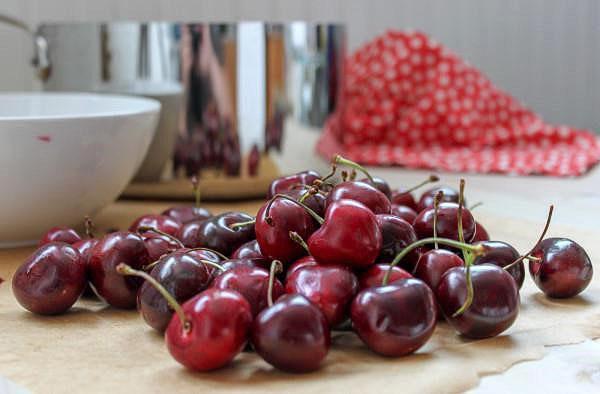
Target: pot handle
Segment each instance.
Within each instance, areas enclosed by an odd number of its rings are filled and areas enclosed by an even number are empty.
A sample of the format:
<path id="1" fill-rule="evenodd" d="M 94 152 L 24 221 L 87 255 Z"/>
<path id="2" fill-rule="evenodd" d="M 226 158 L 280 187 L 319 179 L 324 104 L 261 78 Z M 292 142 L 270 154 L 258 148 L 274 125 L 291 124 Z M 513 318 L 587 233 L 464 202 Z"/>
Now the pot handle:
<path id="1" fill-rule="evenodd" d="M 0 24 L 6 24 L 22 30 L 28 33 L 33 38 L 34 54 L 31 63 L 36 69 L 38 78 L 44 82 L 50 77 L 51 71 L 51 66 L 48 43 L 47 39 L 41 34 L 40 30 L 34 31 L 23 21 L 13 17 L 0 13 Z"/>

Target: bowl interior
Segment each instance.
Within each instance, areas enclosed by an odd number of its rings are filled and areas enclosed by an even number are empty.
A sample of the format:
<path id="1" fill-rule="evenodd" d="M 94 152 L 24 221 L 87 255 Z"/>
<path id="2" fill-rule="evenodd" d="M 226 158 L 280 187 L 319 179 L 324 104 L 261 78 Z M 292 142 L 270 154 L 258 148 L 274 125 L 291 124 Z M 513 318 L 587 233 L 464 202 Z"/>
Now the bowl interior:
<path id="1" fill-rule="evenodd" d="M 155 111 L 160 107 L 159 103 L 151 99 L 114 95 L 100 95 L 81 93 L 0 93 L 0 121 L 5 120 L 67 119 L 76 118 L 115 116 Z"/>

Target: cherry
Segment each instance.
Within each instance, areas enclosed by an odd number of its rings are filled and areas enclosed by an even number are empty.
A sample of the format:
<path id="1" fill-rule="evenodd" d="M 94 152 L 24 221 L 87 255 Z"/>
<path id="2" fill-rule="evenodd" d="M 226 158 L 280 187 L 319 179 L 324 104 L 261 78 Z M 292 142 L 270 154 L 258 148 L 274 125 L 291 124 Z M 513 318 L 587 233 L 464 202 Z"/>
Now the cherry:
<path id="1" fill-rule="evenodd" d="M 410 188 L 406 189 L 402 188 L 394 190 L 392 193 L 391 201 L 394 204 L 406 206 L 416 211 L 417 209 L 417 204 L 412 193 L 412 192 L 425 185 L 431 183 L 437 182 L 440 178 L 438 176 L 431 174 L 429 178 L 418 184 Z M 413 221 L 408 221 L 411 223 Z"/>
<path id="2" fill-rule="evenodd" d="M 236 264 L 223 272 L 215 278 L 211 286 L 213 288 L 224 290 L 226 289 L 235 290 L 244 296 L 249 303 L 251 308 L 252 316 L 255 316 L 267 306 L 269 291 L 270 272 L 262 268 L 254 267 L 242 264 Z M 272 296 L 275 300 L 285 293 L 284 288 L 279 280 L 274 279 L 272 286 Z M 281 270 L 281 267 L 273 267 L 272 271 Z M 281 264 L 274 260 L 273 265 Z"/>
<path id="3" fill-rule="evenodd" d="M 265 309 L 255 318 L 252 329 L 251 340 L 253 346 L 257 353 L 267 362 L 275 367 L 284 371 L 297 373 L 314 371 L 320 367 L 328 352 L 331 340 L 329 327 L 325 316 L 320 309 L 303 296 L 299 294 L 288 294 L 279 298 L 276 302 Z"/>
<path id="4" fill-rule="evenodd" d="M 156 261 L 162 256 L 169 253 L 184 247 L 178 240 L 176 241 L 164 235 L 151 232 L 144 232 L 146 233 L 140 234 L 143 240 L 148 251 L 150 261 Z"/>
<path id="5" fill-rule="evenodd" d="M 24 261 L 14 274 L 12 281 L 12 286 L 15 297 L 21 306 L 34 313 L 48 315 L 64 313 L 74 304 L 84 290 L 86 283 L 86 269 L 79 253 L 74 247 L 62 242 L 51 242 L 43 245 Z"/>
<path id="6" fill-rule="evenodd" d="M 472 240 L 470 241 L 473 243 L 484 241 L 489 241 L 490 239 L 489 235 L 487 231 L 480 223 L 476 221 L 475 224 L 475 234 Z"/>
<path id="7" fill-rule="evenodd" d="M 257 240 L 252 240 L 243 244 L 237 249 L 232 253 L 231 258 L 233 259 L 246 258 L 264 258 L 259 246 Z"/>
<path id="8" fill-rule="evenodd" d="M 81 260 L 85 266 L 86 272 L 86 286 L 82 295 L 82 296 L 87 297 L 92 297 L 96 295 L 93 290 L 87 281 L 90 277 L 90 270 L 89 266 L 91 257 L 91 252 L 93 248 L 99 241 L 98 239 L 94 238 L 90 238 L 75 242 L 72 246 L 80 252 Z"/>
<path id="9" fill-rule="evenodd" d="M 514 279 L 519 289 L 522 287 L 525 275 L 525 269 L 522 261 L 513 264 L 520 256 L 518 251 L 514 247 L 507 243 L 502 241 L 483 241 L 475 243 L 478 245 L 482 245 L 485 249 L 485 253 L 474 260 L 474 264 L 492 264 L 503 268 L 509 266 L 506 270 Z"/>
<path id="10" fill-rule="evenodd" d="M 382 238 L 376 217 L 371 210 L 359 202 L 351 200 L 343 199 L 331 203 L 327 208 L 324 222 L 320 228 L 312 234 L 308 241 L 308 248 L 311 254 L 318 262 L 326 264 L 341 264 L 356 268 L 362 268 L 367 267 L 374 263 L 381 250 Z"/>
<path id="11" fill-rule="evenodd" d="M 387 198 L 391 200 L 392 196 L 392 191 L 388 183 L 383 179 L 379 177 L 373 176 L 370 181 L 367 177 L 359 180 L 362 182 L 369 183 L 369 184 L 377 189 L 384 194 Z"/>
<path id="12" fill-rule="evenodd" d="M 433 293 L 425 283 L 417 279 L 410 278 L 397 281 L 389 285 L 368 288 L 361 291 L 354 300 L 351 307 L 351 317 L 353 328 L 364 343 L 374 352 L 387 356 L 403 356 L 414 352 L 426 343 L 433 333 L 436 323 L 436 312 L 435 301 Z"/>
<path id="13" fill-rule="evenodd" d="M 177 236 L 182 226 L 181 222 L 172 218 L 168 216 L 162 215 L 148 214 L 140 217 L 133 222 L 129 228 L 129 232 L 137 232 L 141 228 L 153 228 L 160 231 L 173 236 Z"/>
<path id="14" fill-rule="evenodd" d="M 270 199 L 277 194 L 284 194 L 298 185 L 312 185 L 313 182 L 321 178 L 320 174 L 318 172 L 311 170 L 307 170 L 291 175 L 283 177 L 276 179 L 270 184 L 267 196 L 268 199 Z"/>
<path id="15" fill-rule="evenodd" d="M 391 213 L 391 202 L 383 193 L 368 183 L 357 181 L 348 181 L 337 184 L 328 194 L 327 199 L 327 206 L 331 205 L 334 202 L 343 199 L 351 199 L 359 202 L 363 204 L 373 211 L 376 214 L 387 213 Z"/>
<path id="16" fill-rule="evenodd" d="M 245 213 L 237 212 L 226 212 L 201 222 L 191 222 L 182 227 L 179 238 L 185 246 L 193 248 L 201 246 L 215 250 L 227 256 L 229 256 L 241 245 L 255 238 L 254 226 L 253 218 Z M 244 223 L 244 225 L 238 225 L 231 229 L 230 225 Z"/>
<path id="17" fill-rule="evenodd" d="M 477 339 L 496 336 L 510 327 L 517 317 L 519 308 L 519 295 L 517 286 L 512 276 L 503 269 L 495 265 L 483 264 L 470 267 L 470 271 L 472 286 L 472 301 L 467 307 L 463 308 L 469 299 L 467 277 L 467 269 L 463 267 L 452 268 L 445 273 L 438 286 L 436 293 L 438 302 L 447 321 L 455 330 L 466 337 Z M 464 309 L 463 313 L 456 314 L 460 309 Z"/>
<path id="18" fill-rule="evenodd" d="M 141 283 L 138 278 L 126 278 L 117 273 L 116 268 L 118 264 L 123 263 L 140 269 L 150 263 L 149 255 L 142 238 L 137 234 L 129 232 L 115 232 L 106 235 L 92 248 L 89 263 L 90 280 L 98 295 L 111 305 L 118 308 L 130 309 L 136 307 L 136 295 Z"/>
<path id="19" fill-rule="evenodd" d="M 53 242 L 63 242 L 69 244 L 73 244 L 77 242 L 82 240 L 79 234 L 74 230 L 70 228 L 66 227 L 53 227 L 44 234 L 37 245 L 40 246 Z"/>
<path id="20" fill-rule="evenodd" d="M 377 261 L 386 263 L 391 262 L 397 254 L 407 246 L 418 240 L 413 228 L 409 223 L 402 219 L 390 214 L 378 214 L 376 218 L 382 234 L 382 246 Z M 420 257 L 420 250 L 415 250 L 407 256 L 404 262 L 404 267 L 411 272 Z"/>
<path id="21" fill-rule="evenodd" d="M 451 268 L 464 266 L 464 261 L 458 256 L 456 254 L 444 249 L 433 249 L 424 253 L 420 258 L 415 268 L 414 276 L 426 283 L 435 292 L 443 275 Z"/>
<path id="22" fill-rule="evenodd" d="M 530 254 L 534 257 L 529 262 L 529 271 L 535 283 L 548 297 L 557 298 L 566 298 L 575 296 L 584 290 L 589 284 L 593 275 L 593 266 L 588 255 L 580 245 L 568 238 L 547 238 L 537 245 Z"/>
<path id="23" fill-rule="evenodd" d="M 312 187 L 301 185 L 303 186 L 293 188 L 281 194 L 283 194 L 290 197 L 295 200 L 300 201 L 321 216 L 323 215 L 325 210 L 326 204 L 326 195 L 320 192 L 316 189 L 317 193 L 311 193 Z"/>
<path id="24" fill-rule="evenodd" d="M 434 196 L 441 191 L 443 195 L 441 202 L 447 202 L 458 203 L 459 199 L 459 192 L 453 188 L 445 186 L 439 186 L 428 190 L 422 194 L 417 205 L 417 211 L 420 212 L 426 209 L 433 207 L 434 200 Z"/>
<path id="25" fill-rule="evenodd" d="M 224 260 L 219 263 L 225 271 L 227 271 L 239 265 L 241 265 L 253 268 L 259 268 L 268 270 L 272 262 L 264 258 L 250 258 L 244 257 L 246 258 L 233 258 Z"/>
<path id="26" fill-rule="evenodd" d="M 205 220 L 213 216 L 208 210 L 203 208 L 192 206 L 183 206 L 179 206 L 171 207 L 162 212 L 161 215 L 169 217 L 174 220 L 184 224 L 194 221 L 201 220 Z"/>
<path id="27" fill-rule="evenodd" d="M 358 291 L 358 281 L 355 275 L 348 269 L 344 266 L 336 265 L 325 265 L 318 264 L 314 265 L 307 265 L 297 269 L 290 275 L 286 278 L 285 291 L 289 294 L 301 294 L 318 307 L 319 307 L 326 317 L 330 327 L 334 327 L 341 323 L 347 318 L 350 304 L 352 300 Z"/>
<path id="28" fill-rule="evenodd" d="M 199 259 L 187 250 L 181 250 L 163 256 L 152 269 L 150 275 L 164 287 L 174 298 L 177 302 L 182 303 L 208 288 L 212 279 L 213 263 L 205 260 Z M 157 289 L 150 282 L 144 282 L 137 293 L 137 307 L 147 324 L 156 330 L 162 332 L 166 329 L 173 315 L 173 310 L 167 301 Z"/>
<path id="29" fill-rule="evenodd" d="M 451 202 L 444 202 L 439 204 L 437 212 L 437 234 L 439 237 L 452 239 L 456 240 L 460 240 L 458 229 L 458 218 L 459 204 Z M 422 210 L 414 221 L 413 226 L 418 238 L 421 239 L 434 236 L 434 217 L 435 210 L 433 207 Z M 475 221 L 472 215 L 468 209 L 462 209 L 462 223 L 465 240 L 470 241 L 475 233 Z"/>
<path id="30" fill-rule="evenodd" d="M 391 209 L 391 214 L 401 218 L 408 222 L 408 223 L 412 224 L 418 215 L 416 211 L 408 206 L 404 205 L 392 204 Z"/>
<path id="31" fill-rule="evenodd" d="M 391 268 L 389 279 L 390 284 L 398 280 L 412 278 L 412 275 L 403 269 L 397 266 L 392 267 L 389 264 L 374 264 L 358 276 L 360 290 L 381 285 L 382 281 L 386 274 Z"/>
<path id="32" fill-rule="evenodd" d="M 313 266 L 318 265 L 317 261 L 315 260 L 313 256 L 304 256 L 296 261 L 287 268 L 286 274 L 286 278 L 290 277 L 294 272 L 305 267 Z"/>
<path id="33" fill-rule="evenodd" d="M 255 229 L 256 235 L 256 239 L 264 256 L 270 259 L 279 260 L 285 264 L 289 263 L 306 254 L 305 249 L 290 237 L 290 233 L 294 233 L 302 239 L 307 239 L 318 227 L 318 223 L 315 219 L 322 221 L 320 217 L 314 213 L 314 217 L 309 213 L 310 209 L 289 197 L 282 195 L 276 195 L 259 209 L 256 218 Z"/>

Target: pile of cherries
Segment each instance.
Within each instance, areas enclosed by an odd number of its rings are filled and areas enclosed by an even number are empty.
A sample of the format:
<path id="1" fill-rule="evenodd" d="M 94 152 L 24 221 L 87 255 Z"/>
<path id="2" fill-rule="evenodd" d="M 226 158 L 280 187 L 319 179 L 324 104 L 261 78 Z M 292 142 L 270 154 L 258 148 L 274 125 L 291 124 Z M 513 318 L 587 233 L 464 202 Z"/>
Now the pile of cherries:
<path id="1" fill-rule="evenodd" d="M 486 338 L 500 334 L 512 325 L 519 312 L 519 291 L 525 278 L 525 259 L 536 285 L 550 298 L 573 297 L 586 288 L 592 277 L 592 265 L 585 251 L 574 241 L 564 238 L 544 238 L 552 213 L 552 206 L 543 233 L 530 251 L 522 255 L 507 242 L 490 240 L 485 228 L 475 220 L 464 200 L 464 180 L 458 191 L 448 187 L 433 187 L 416 200 L 411 189 L 392 190 L 385 180 L 373 177 L 358 164 L 336 155 L 332 162 L 332 171 L 324 177 L 311 170 L 274 180 L 267 199 L 255 217 L 237 211 L 214 215 L 198 206 L 179 206 L 138 218 L 127 231 L 116 231 L 94 239 L 89 222 L 86 239 L 69 228 L 53 228 L 41 239 L 39 249 L 22 264 L 13 277 L 13 291 L 20 304 L 31 312 L 50 315 L 66 312 L 82 295 L 92 291 L 114 308 L 137 308 L 148 325 L 164 334 L 169 352 L 180 363 L 193 370 L 206 371 L 223 367 L 247 347 L 253 350 L 272 366 L 288 372 L 308 372 L 320 368 L 330 348 L 332 330 L 353 330 L 372 351 L 392 358 L 413 353 L 427 342 L 441 318 L 466 338 Z M 418 187 L 438 180 L 433 175 Z M 347 168 L 338 179 L 338 167 Z M 356 181 L 357 171 L 367 177 Z"/>

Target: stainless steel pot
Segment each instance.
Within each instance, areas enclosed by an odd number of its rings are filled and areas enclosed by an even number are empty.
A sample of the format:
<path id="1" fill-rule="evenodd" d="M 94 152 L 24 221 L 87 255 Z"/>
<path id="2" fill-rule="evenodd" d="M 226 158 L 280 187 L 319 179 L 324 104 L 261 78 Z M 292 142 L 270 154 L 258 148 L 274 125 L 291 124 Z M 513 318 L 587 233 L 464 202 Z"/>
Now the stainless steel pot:
<path id="1" fill-rule="evenodd" d="M 168 120 L 163 117 L 149 155 L 137 176 L 137 180 L 154 181 L 161 177 L 165 163 L 172 156 L 172 174 L 180 176 L 197 174 L 206 168 L 218 168 L 222 174 L 236 176 L 242 173 L 252 175 L 254 158 L 257 151 L 267 152 L 281 148 L 285 115 L 289 113 L 305 124 L 320 126 L 330 112 L 334 110 L 343 73 L 342 69 L 345 52 L 345 28 L 340 25 L 322 25 L 299 22 L 280 24 L 253 22 L 218 24 L 156 22 L 66 23 L 43 24 L 34 30 L 17 20 L 0 15 L 0 20 L 28 31 L 34 39 L 34 65 L 46 91 L 99 91 L 146 95 L 158 99 L 169 113 Z M 180 103 L 166 106 L 160 87 L 153 91 L 151 87 L 163 84 L 180 85 Z"/>

